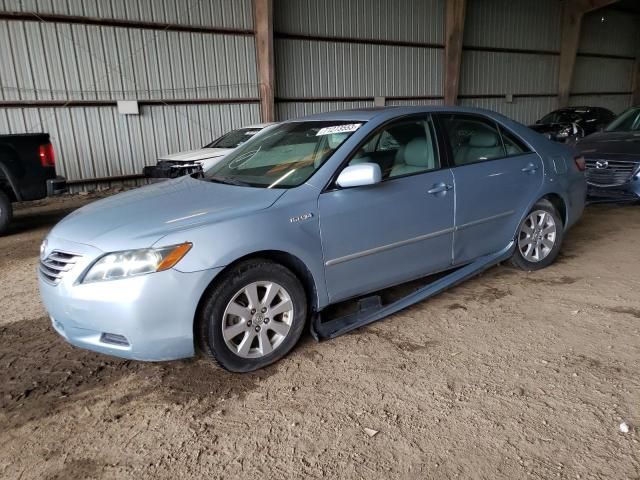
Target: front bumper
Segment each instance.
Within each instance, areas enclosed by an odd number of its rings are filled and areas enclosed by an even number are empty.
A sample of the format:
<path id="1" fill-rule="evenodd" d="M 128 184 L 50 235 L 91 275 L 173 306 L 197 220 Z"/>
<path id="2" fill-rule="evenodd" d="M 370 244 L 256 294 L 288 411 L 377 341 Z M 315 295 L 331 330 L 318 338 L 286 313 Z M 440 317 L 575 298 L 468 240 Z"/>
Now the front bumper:
<path id="1" fill-rule="evenodd" d="M 187 175 L 202 175 L 203 171 L 202 165 L 197 162 L 188 162 L 160 161 L 157 165 L 144 167 L 143 174 L 146 178 L 159 179 L 172 179 Z"/>
<path id="2" fill-rule="evenodd" d="M 640 200 L 640 178 L 636 177 L 630 181 L 622 185 L 605 187 L 591 184 L 588 184 L 587 199 L 589 203 L 620 202 L 634 202 Z"/>
<path id="3" fill-rule="evenodd" d="M 54 329 L 72 345 L 102 353 L 130 359 L 150 361 L 172 360 L 194 356 L 193 324 L 198 304 L 206 288 L 221 269 L 206 270 L 193 273 L 184 273 L 173 270 L 120 280 L 87 284 L 77 284 L 77 279 L 103 252 L 91 247 L 49 238 L 49 248 L 79 254 L 81 259 L 67 272 L 57 285 L 50 283 L 39 273 L 39 286 L 42 300 L 50 316 Z"/>

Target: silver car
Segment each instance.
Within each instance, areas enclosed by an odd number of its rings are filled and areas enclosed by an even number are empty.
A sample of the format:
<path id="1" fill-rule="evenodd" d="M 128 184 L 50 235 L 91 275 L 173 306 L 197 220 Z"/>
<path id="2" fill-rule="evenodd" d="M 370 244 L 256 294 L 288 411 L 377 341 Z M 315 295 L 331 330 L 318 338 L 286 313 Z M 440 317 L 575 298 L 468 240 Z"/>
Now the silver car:
<path id="1" fill-rule="evenodd" d="M 435 107 L 401 107 L 328 113 L 283 123 L 249 140 L 201 178 L 184 177 L 134 190 L 89 205 L 69 215 L 52 230 L 42 246 L 39 281 L 42 298 L 56 331 L 74 345 L 117 356 L 142 360 L 167 360 L 193 356 L 200 349 L 226 369 L 239 372 L 254 370 L 276 361 L 292 349 L 308 324 L 315 338 L 330 338 L 374 321 L 439 292 L 505 259 L 526 271 L 547 267 L 557 257 L 565 231 L 580 218 L 585 200 L 584 158 L 574 158 L 571 151 L 496 113 L 474 109 Z M 441 272 L 441 276 L 425 278 L 422 288 L 386 305 L 376 291 Z M 343 302 L 353 308 L 327 310 L 327 306 Z"/>

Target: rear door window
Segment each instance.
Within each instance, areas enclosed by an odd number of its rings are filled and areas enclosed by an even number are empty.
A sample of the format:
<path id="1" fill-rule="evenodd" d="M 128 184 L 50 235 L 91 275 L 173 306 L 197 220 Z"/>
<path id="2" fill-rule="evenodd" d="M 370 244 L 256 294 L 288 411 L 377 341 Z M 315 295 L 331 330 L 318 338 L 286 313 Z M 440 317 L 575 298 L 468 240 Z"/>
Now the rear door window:
<path id="1" fill-rule="evenodd" d="M 460 166 L 512 156 L 531 152 L 524 142 L 492 120 L 481 116 L 465 114 L 441 114 L 439 118 L 452 153 L 455 166 Z"/>

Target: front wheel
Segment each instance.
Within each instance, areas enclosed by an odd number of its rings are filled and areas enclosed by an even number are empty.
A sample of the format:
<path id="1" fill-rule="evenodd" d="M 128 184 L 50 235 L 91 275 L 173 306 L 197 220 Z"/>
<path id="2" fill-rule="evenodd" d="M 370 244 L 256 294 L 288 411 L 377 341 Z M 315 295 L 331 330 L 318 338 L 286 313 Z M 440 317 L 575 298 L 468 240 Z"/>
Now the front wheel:
<path id="1" fill-rule="evenodd" d="M 215 288 L 208 291 L 199 319 L 200 341 L 202 350 L 224 368 L 234 372 L 249 372 L 271 364 L 286 355 L 294 347 L 301 335 L 307 318 L 307 304 L 304 289 L 294 274 L 282 265 L 266 260 L 256 259 L 242 263 L 222 277 Z"/>
<path id="2" fill-rule="evenodd" d="M 520 225 L 516 239 L 516 250 L 510 261 L 513 265 L 525 271 L 532 271 L 544 268 L 554 262 L 560 250 L 564 233 L 562 220 L 554 206 L 548 200 L 540 200 L 533 208 L 525 218 Z"/>
<path id="3" fill-rule="evenodd" d="M 0 235 L 4 234 L 7 231 L 13 215 L 12 205 L 9 198 L 4 192 L 0 191 Z"/>

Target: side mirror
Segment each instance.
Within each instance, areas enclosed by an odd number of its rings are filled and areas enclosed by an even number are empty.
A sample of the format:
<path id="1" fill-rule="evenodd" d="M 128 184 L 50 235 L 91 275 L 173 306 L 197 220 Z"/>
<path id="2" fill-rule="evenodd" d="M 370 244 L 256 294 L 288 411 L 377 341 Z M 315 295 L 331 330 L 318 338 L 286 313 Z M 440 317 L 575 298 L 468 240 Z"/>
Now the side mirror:
<path id="1" fill-rule="evenodd" d="M 348 166 L 342 170 L 337 179 L 336 182 L 339 187 L 346 188 L 370 185 L 380 183 L 382 179 L 382 173 L 379 165 L 375 163 L 361 163 L 354 165 Z"/>
<path id="2" fill-rule="evenodd" d="M 537 119 L 539 120 L 536 120 L 535 124 L 541 124 L 542 123 L 541 119 Z"/>

